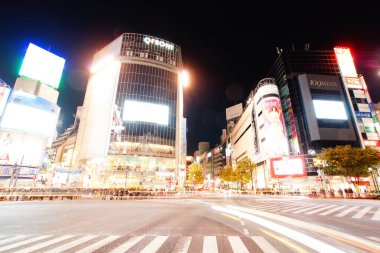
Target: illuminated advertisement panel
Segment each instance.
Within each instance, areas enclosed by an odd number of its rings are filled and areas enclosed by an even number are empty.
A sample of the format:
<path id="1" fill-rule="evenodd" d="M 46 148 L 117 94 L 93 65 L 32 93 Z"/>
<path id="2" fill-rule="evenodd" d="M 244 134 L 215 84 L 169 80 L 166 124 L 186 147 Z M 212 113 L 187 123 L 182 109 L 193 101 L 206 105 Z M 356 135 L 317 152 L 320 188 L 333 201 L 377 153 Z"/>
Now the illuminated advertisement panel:
<path id="1" fill-rule="evenodd" d="M 24 92 L 18 91 L 14 91 L 4 113 L 1 123 L 1 127 L 4 129 L 21 131 L 23 132 L 34 133 L 48 137 L 51 137 L 54 133 L 57 123 L 60 108 L 56 105 L 46 100 Z"/>
<path id="2" fill-rule="evenodd" d="M 264 124 L 266 131 L 266 142 L 268 146 L 267 153 L 274 155 L 280 154 L 284 154 L 288 153 L 288 148 L 283 118 L 282 113 L 281 100 L 276 97 L 272 97 L 267 99 L 263 103 L 263 114 Z"/>
<path id="3" fill-rule="evenodd" d="M 355 77 L 344 77 L 348 88 L 357 89 L 363 89 L 363 85 L 361 83 L 359 78 Z"/>
<path id="4" fill-rule="evenodd" d="M 8 164 L 13 165 L 17 163 L 17 165 L 38 167 L 41 163 L 46 145 L 46 138 L 31 135 L 18 132 L 10 132 L 2 131 L 0 134 L 0 164 Z"/>
<path id="5" fill-rule="evenodd" d="M 294 177 L 303 177 L 307 175 L 305 161 L 304 156 L 288 156 L 290 157 L 275 158 L 271 158 L 270 160 L 271 176 L 275 178 Z"/>
<path id="6" fill-rule="evenodd" d="M 123 121 L 140 122 L 147 122 L 154 123 L 162 125 L 168 125 L 169 111 L 169 107 L 165 105 L 156 104 L 129 100 L 126 100 L 124 104 L 123 117 Z"/>
<path id="7" fill-rule="evenodd" d="M 0 83 L 0 117 L 1 117 L 5 108 L 5 106 L 7 102 L 10 92 L 10 88 L 6 87 L 8 86 L 2 86 Z"/>
<path id="8" fill-rule="evenodd" d="M 37 80 L 54 88 L 58 88 L 64 66 L 65 62 L 65 59 L 51 53 L 31 43 L 29 45 L 23 62 L 19 73 L 21 77 L 22 76 Z"/>
<path id="9" fill-rule="evenodd" d="M 344 105 L 343 101 L 320 100 L 313 100 L 314 109 L 316 114 L 316 118 L 319 119 L 324 119 L 343 120 L 347 120 L 348 118 Z"/>
<path id="10" fill-rule="evenodd" d="M 347 48 L 335 47 L 334 49 L 337 59 L 338 63 L 342 76 L 347 77 L 356 77 L 358 76 L 352 56 L 349 48 Z"/>

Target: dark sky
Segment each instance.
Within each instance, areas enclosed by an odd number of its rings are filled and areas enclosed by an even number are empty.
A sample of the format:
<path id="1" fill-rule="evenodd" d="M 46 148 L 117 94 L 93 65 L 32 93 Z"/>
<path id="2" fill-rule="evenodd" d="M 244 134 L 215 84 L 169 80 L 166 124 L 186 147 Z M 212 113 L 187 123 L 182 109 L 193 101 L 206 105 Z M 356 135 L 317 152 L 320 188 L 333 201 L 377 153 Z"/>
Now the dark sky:
<path id="1" fill-rule="evenodd" d="M 12 87 L 16 78 L 29 41 L 66 59 L 66 63 L 59 89 L 60 94 L 58 103 L 61 107 L 62 129 L 73 123 L 73 116 L 77 106 L 82 105 L 88 78 L 88 71 L 93 54 L 124 32 L 140 33 L 158 37 L 172 42 L 181 46 L 184 64 L 191 74 L 191 85 L 184 93 L 185 101 L 184 115 L 188 118 L 188 153 L 192 154 L 196 150 L 198 141 L 210 141 L 213 147 L 218 143 L 222 128 L 226 127 L 225 108 L 245 100 L 257 81 L 265 77 L 276 57 L 276 46 L 288 50 L 294 45 L 295 49 L 303 49 L 305 43 L 310 43 L 311 50 L 332 50 L 335 45 L 351 47 L 358 70 L 365 76 L 374 103 L 380 100 L 380 75 L 380 17 L 377 12 L 378 8 L 361 1 L 352 6 L 346 1 L 340 4 L 332 3 L 334 1 L 283 1 L 279 4 L 271 1 L 258 2 L 242 1 L 217 1 L 213 4 L 193 1 L 103 1 L 36 1 L 12 1 L 16 4 L 2 3 L 0 7 L 1 20 L 0 27 L 0 77 Z"/>

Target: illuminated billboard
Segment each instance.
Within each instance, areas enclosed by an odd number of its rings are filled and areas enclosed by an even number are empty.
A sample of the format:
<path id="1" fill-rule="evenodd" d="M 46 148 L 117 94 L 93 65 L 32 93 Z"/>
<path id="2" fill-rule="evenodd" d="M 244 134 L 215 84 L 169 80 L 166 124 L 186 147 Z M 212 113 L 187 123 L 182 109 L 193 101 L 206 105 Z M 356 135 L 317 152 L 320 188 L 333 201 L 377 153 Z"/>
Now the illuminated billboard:
<path id="1" fill-rule="evenodd" d="M 27 50 L 26 54 L 19 73 L 21 77 L 22 76 L 37 80 L 54 88 L 58 88 L 62 73 L 65 62 L 65 59 L 51 53 L 31 43 L 30 43 Z"/>
<path id="2" fill-rule="evenodd" d="M 290 157 L 274 158 L 270 158 L 271 176 L 274 178 L 295 177 L 303 177 L 307 175 L 305 161 L 304 156 L 288 156 Z"/>
<path id="3" fill-rule="evenodd" d="M 356 77 L 358 76 L 354 62 L 349 48 L 337 47 L 334 48 L 341 74 L 345 77 Z"/>
<path id="4" fill-rule="evenodd" d="M 345 108 L 344 103 L 341 101 L 321 100 L 313 100 L 314 109 L 316 114 L 316 118 L 319 119 L 323 119 L 342 120 L 347 120 L 348 118 Z"/>
<path id="5" fill-rule="evenodd" d="M 168 125 L 169 111 L 169 107 L 165 105 L 156 104 L 129 100 L 126 100 L 124 104 L 123 113 L 123 121 L 140 122 L 147 122 L 154 123 L 162 125 Z"/>
<path id="6" fill-rule="evenodd" d="M 0 84 L 0 117 L 1 117 L 5 108 L 10 92 L 10 88 L 4 85 L 4 86 Z"/>
<path id="7" fill-rule="evenodd" d="M 288 153 L 288 147 L 287 140 L 285 132 L 284 122 L 282 114 L 281 100 L 276 97 L 271 97 L 264 100 L 263 105 L 263 111 L 262 109 L 263 114 L 264 124 L 266 131 L 267 153 L 273 155 L 284 154 Z"/>
<path id="8" fill-rule="evenodd" d="M 18 91 L 14 91 L 4 113 L 1 123 L 1 127 L 4 129 L 21 131 L 23 132 L 34 133 L 48 137 L 52 137 L 54 133 L 59 115 L 60 108 L 56 105 L 46 100 L 24 92 Z"/>
<path id="9" fill-rule="evenodd" d="M 13 165 L 17 163 L 18 165 L 31 166 L 37 167 L 41 165 L 42 160 L 47 141 L 46 138 L 31 135 L 18 132 L 12 132 L 2 131 L 0 134 L 0 164 L 9 164 Z"/>

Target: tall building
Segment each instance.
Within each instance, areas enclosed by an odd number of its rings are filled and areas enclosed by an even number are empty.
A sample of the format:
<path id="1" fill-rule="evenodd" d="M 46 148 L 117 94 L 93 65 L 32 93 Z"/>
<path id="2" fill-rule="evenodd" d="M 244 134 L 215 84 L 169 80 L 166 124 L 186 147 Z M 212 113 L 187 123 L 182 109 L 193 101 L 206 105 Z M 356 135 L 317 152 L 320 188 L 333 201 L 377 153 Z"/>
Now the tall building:
<path id="1" fill-rule="evenodd" d="M 98 186 L 160 188 L 169 187 L 173 188 L 177 179 L 179 168 L 185 165 L 182 153 L 185 149 L 182 145 L 185 141 L 182 134 L 184 126 L 183 119 L 183 94 L 179 76 L 182 67 L 181 48 L 173 43 L 147 35 L 124 33 L 94 55 L 93 63 L 84 101 L 74 154 L 74 168 L 83 168 L 85 172 L 84 185 L 94 187 Z"/>
<path id="2" fill-rule="evenodd" d="M 19 73 L 20 77 L 16 79 L 14 87 L 9 98 L 6 102 L 5 108 L 0 116 L 0 177 L 10 180 L 3 186 L 33 186 L 33 181 L 37 176 L 46 173 L 46 167 L 43 161 L 46 155 L 45 151 L 46 147 L 50 146 L 56 134 L 56 129 L 60 108 L 57 103 L 59 92 L 57 91 L 65 61 L 64 59 L 49 52 L 31 43 L 30 42 Z M 1 100 L 0 107 L 4 101 Z"/>
<path id="3" fill-rule="evenodd" d="M 291 154 L 315 154 L 321 151 L 322 148 L 348 144 L 354 146 L 361 146 L 360 138 L 353 112 L 350 107 L 350 99 L 345 91 L 345 87 L 334 51 L 312 51 L 308 49 L 304 51 L 281 51 L 270 72 L 270 76 L 274 77 L 279 88 L 279 93 L 282 105 L 287 138 Z M 308 167 L 312 166 L 311 162 Z"/>

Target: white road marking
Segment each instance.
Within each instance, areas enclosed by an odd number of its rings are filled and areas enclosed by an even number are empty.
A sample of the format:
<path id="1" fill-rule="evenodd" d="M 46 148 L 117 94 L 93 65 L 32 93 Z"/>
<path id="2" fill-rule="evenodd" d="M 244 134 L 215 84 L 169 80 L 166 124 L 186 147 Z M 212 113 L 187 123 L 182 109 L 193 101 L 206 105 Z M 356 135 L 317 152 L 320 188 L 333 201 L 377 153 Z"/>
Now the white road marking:
<path id="1" fill-rule="evenodd" d="M 313 206 L 317 206 L 317 204 L 307 204 L 303 206 L 293 207 L 295 208 L 285 209 L 280 212 L 290 212 L 298 210 L 305 208 L 307 208 Z"/>
<path id="2" fill-rule="evenodd" d="M 352 206 L 354 207 L 349 207 L 351 208 L 347 209 L 336 215 L 334 216 L 339 217 L 343 217 L 347 215 L 349 213 L 359 208 L 361 206 Z"/>
<path id="3" fill-rule="evenodd" d="M 218 253 L 218 250 L 216 236 L 205 236 L 204 238 L 203 249 L 203 253 Z"/>
<path id="4" fill-rule="evenodd" d="M 307 208 L 302 209 L 297 211 L 291 212 L 294 213 L 300 213 L 312 210 L 317 208 L 326 206 L 326 204 L 322 204 L 324 205 L 319 205 Z"/>
<path id="5" fill-rule="evenodd" d="M 18 240 L 19 240 L 26 237 L 27 236 L 21 235 L 19 236 L 17 236 L 1 240 L 0 239 L 0 244 L 3 244 Z"/>
<path id="6" fill-rule="evenodd" d="M 168 236 L 157 236 L 154 240 L 149 243 L 140 253 L 153 253 L 157 251 L 163 244 L 166 240 L 167 240 Z"/>
<path id="7" fill-rule="evenodd" d="M 371 219 L 374 220 L 379 220 L 380 222 L 380 207 L 374 215 L 373 215 Z"/>
<path id="8" fill-rule="evenodd" d="M 39 240 L 45 239 L 53 236 L 51 235 L 42 235 L 33 238 L 21 241 L 14 243 L 1 247 L 0 246 L 0 251 L 4 251 L 19 247 Z"/>
<path id="9" fill-rule="evenodd" d="M 252 212 L 253 210 L 236 206 L 228 205 L 229 208 L 225 208 L 220 206 L 212 206 L 212 209 L 231 214 L 235 215 L 240 216 L 245 219 L 258 224 L 269 229 L 289 238 L 295 241 L 319 252 L 326 252 L 343 253 L 343 251 L 324 242 L 302 233 L 286 227 L 277 223 L 270 221 L 254 215 L 249 214 L 246 212 Z M 277 215 L 266 213 L 259 211 L 255 211 L 256 213 L 260 212 L 275 217 L 279 215 Z M 243 212 L 237 210 L 247 210 Z M 282 217 L 283 219 L 288 218 L 286 217 Z"/>
<path id="10" fill-rule="evenodd" d="M 179 239 L 179 241 L 176 246 L 178 245 L 178 251 L 176 251 L 174 252 L 181 253 L 187 253 L 192 239 L 192 237 L 183 237 Z"/>
<path id="11" fill-rule="evenodd" d="M 249 235 L 249 233 L 247 229 L 244 229 L 244 233 L 245 235 Z"/>
<path id="12" fill-rule="evenodd" d="M 336 205 L 330 205 L 325 207 L 324 207 L 311 211 L 305 213 L 308 214 L 314 214 L 324 210 L 329 209 L 333 207 L 336 207 Z"/>
<path id="13" fill-rule="evenodd" d="M 109 236 L 95 243 L 88 246 L 89 247 L 84 248 L 79 251 L 75 252 L 78 253 L 89 253 L 94 251 L 104 246 L 117 239 L 121 237 L 122 236 L 112 235 L 114 236 Z"/>
<path id="14" fill-rule="evenodd" d="M 332 209 L 325 212 L 319 214 L 319 215 L 324 216 L 325 216 L 332 213 L 342 209 L 348 206 L 339 206 L 337 207 Z"/>
<path id="15" fill-rule="evenodd" d="M 61 246 L 45 252 L 43 253 L 53 253 L 62 252 L 69 249 L 81 244 L 94 238 L 98 236 L 95 235 L 87 235 L 87 236 L 80 238 L 71 242 L 65 244 Z"/>
<path id="16" fill-rule="evenodd" d="M 241 237 L 235 236 L 228 236 L 228 239 L 230 243 L 232 249 L 234 253 L 249 253 L 248 249 L 246 248 L 244 244 L 240 238 Z"/>
<path id="17" fill-rule="evenodd" d="M 358 212 L 353 216 L 352 217 L 352 218 L 357 219 L 359 219 L 363 217 L 371 208 L 372 207 L 367 207 L 363 209 Z"/>
<path id="18" fill-rule="evenodd" d="M 73 235 L 65 235 L 57 238 L 40 243 L 34 245 L 15 252 L 13 253 L 28 253 L 34 251 L 36 251 L 43 248 L 51 245 L 65 240 L 71 238 L 75 236 Z"/>
<path id="19" fill-rule="evenodd" d="M 136 236 L 130 239 L 129 240 L 118 247 L 112 250 L 110 253 L 117 253 L 124 252 L 131 248 L 132 247 L 145 237 L 146 236 Z"/>
<path id="20" fill-rule="evenodd" d="M 251 239 L 255 241 L 255 242 L 260 248 L 264 253 L 278 253 L 280 252 L 276 249 L 270 244 L 264 238 L 260 236 L 251 236 Z"/>

